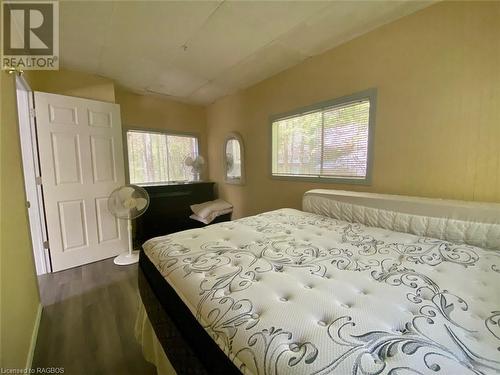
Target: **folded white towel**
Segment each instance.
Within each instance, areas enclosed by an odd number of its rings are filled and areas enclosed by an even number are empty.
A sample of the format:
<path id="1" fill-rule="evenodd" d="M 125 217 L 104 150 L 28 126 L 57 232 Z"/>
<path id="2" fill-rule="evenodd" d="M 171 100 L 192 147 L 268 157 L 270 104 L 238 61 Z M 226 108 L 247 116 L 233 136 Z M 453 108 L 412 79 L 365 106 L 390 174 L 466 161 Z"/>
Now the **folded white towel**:
<path id="1" fill-rule="evenodd" d="M 196 220 L 208 225 L 209 224 L 219 216 L 232 212 L 232 208 L 224 210 L 223 210 L 213 214 L 206 218 L 202 218 L 194 214 L 190 215 L 190 218 L 194 220 Z"/>
<path id="2" fill-rule="evenodd" d="M 221 199 L 217 199 L 217 200 L 205 202 L 204 203 L 192 205 L 190 206 L 194 214 L 189 217 L 196 220 L 197 220 L 203 223 L 208 224 L 213 221 L 216 217 L 232 212 L 232 205 L 229 203 Z"/>

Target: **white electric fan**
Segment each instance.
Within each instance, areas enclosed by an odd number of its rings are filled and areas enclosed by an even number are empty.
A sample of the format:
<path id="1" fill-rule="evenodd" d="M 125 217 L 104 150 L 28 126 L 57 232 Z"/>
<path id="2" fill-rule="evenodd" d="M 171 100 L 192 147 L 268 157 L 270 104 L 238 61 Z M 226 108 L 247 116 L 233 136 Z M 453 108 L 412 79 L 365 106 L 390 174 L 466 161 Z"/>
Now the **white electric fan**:
<path id="1" fill-rule="evenodd" d="M 191 167 L 191 171 L 193 175 L 194 180 L 199 180 L 200 176 L 200 172 L 202 171 L 205 164 L 205 160 L 204 159 L 200 154 L 193 159 L 191 156 L 186 157 L 184 161 L 184 163 L 187 167 Z"/>
<path id="2" fill-rule="evenodd" d="M 233 170 L 234 166 L 234 159 L 232 154 L 228 153 L 226 155 L 226 172 L 229 173 Z"/>
<path id="3" fill-rule="evenodd" d="M 149 196 L 146 190 L 136 185 L 125 185 L 114 190 L 110 195 L 108 199 L 108 209 L 115 217 L 128 221 L 128 252 L 121 254 L 114 259 L 114 263 L 118 265 L 129 265 L 138 262 L 139 256 L 139 251 L 133 251 L 132 236 L 132 220 L 137 218 L 145 212 L 149 205 Z"/>

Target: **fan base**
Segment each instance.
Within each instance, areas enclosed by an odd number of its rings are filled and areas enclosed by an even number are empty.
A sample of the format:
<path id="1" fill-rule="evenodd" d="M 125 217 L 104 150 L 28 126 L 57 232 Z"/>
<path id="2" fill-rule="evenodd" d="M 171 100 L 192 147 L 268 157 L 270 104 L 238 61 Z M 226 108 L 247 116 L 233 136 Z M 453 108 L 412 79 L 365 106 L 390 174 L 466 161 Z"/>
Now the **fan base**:
<path id="1" fill-rule="evenodd" d="M 139 258 L 139 251 L 133 251 L 130 255 L 129 252 L 121 254 L 114 259 L 114 263 L 117 265 L 128 265 L 133 264 L 138 262 Z"/>

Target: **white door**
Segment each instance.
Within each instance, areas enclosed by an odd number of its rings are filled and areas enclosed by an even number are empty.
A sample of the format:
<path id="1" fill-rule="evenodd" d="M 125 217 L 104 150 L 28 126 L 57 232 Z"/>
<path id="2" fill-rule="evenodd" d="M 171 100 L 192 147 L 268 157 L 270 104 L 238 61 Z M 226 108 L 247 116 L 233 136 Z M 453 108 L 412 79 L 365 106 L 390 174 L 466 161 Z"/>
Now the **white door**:
<path id="1" fill-rule="evenodd" d="M 35 92 L 35 106 L 44 202 L 51 259 L 53 272 L 111 257 L 127 250 L 127 223 L 111 215 L 107 207 L 107 198 L 114 189 L 124 184 L 124 168 L 121 125 L 119 105 L 91 100 L 39 92 Z"/>

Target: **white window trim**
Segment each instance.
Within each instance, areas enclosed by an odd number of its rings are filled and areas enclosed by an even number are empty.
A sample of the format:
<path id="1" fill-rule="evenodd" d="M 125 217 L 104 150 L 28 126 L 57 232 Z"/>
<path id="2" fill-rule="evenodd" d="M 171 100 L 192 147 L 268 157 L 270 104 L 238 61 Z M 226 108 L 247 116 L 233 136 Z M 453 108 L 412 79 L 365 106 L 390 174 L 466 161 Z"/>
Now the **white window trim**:
<path id="1" fill-rule="evenodd" d="M 125 175 L 126 183 L 130 184 L 129 160 L 128 155 L 129 155 L 127 134 L 129 131 L 134 132 L 159 133 L 157 134 L 176 136 L 183 136 L 192 137 L 196 138 L 197 143 L 196 148 L 197 155 L 201 155 L 200 134 L 195 132 L 186 132 L 169 130 L 167 129 L 149 128 L 134 126 L 124 126 L 123 129 L 124 157 L 124 161 L 126 165 L 125 171 Z M 180 183 L 185 184 L 185 181 L 160 181 L 162 182 L 137 183 L 135 184 L 140 186 L 145 185 L 152 185 L 171 184 Z"/>
<path id="2" fill-rule="evenodd" d="M 375 120 L 377 101 L 377 88 L 372 88 L 367 90 L 359 92 L 331 100 L 325 101 L 283 113 L 270 116 L 269 133 L 270 154 L 269 173 L 271 179 L 310 182 L 337 183 L 361 185 L 370 185 L 372 181 L 373 157 L 373 151 L 375 124 Z M 273 154 L 272 150 L 273 144 L 273 123 L 283 119 L 334 106 L 367 99 L 370 101 L 368 137 L 367 164 L 366 175 L 364 178 L 349 178 L 325 176 L 310 176 L 288 175 L 273 175 Z"/>

